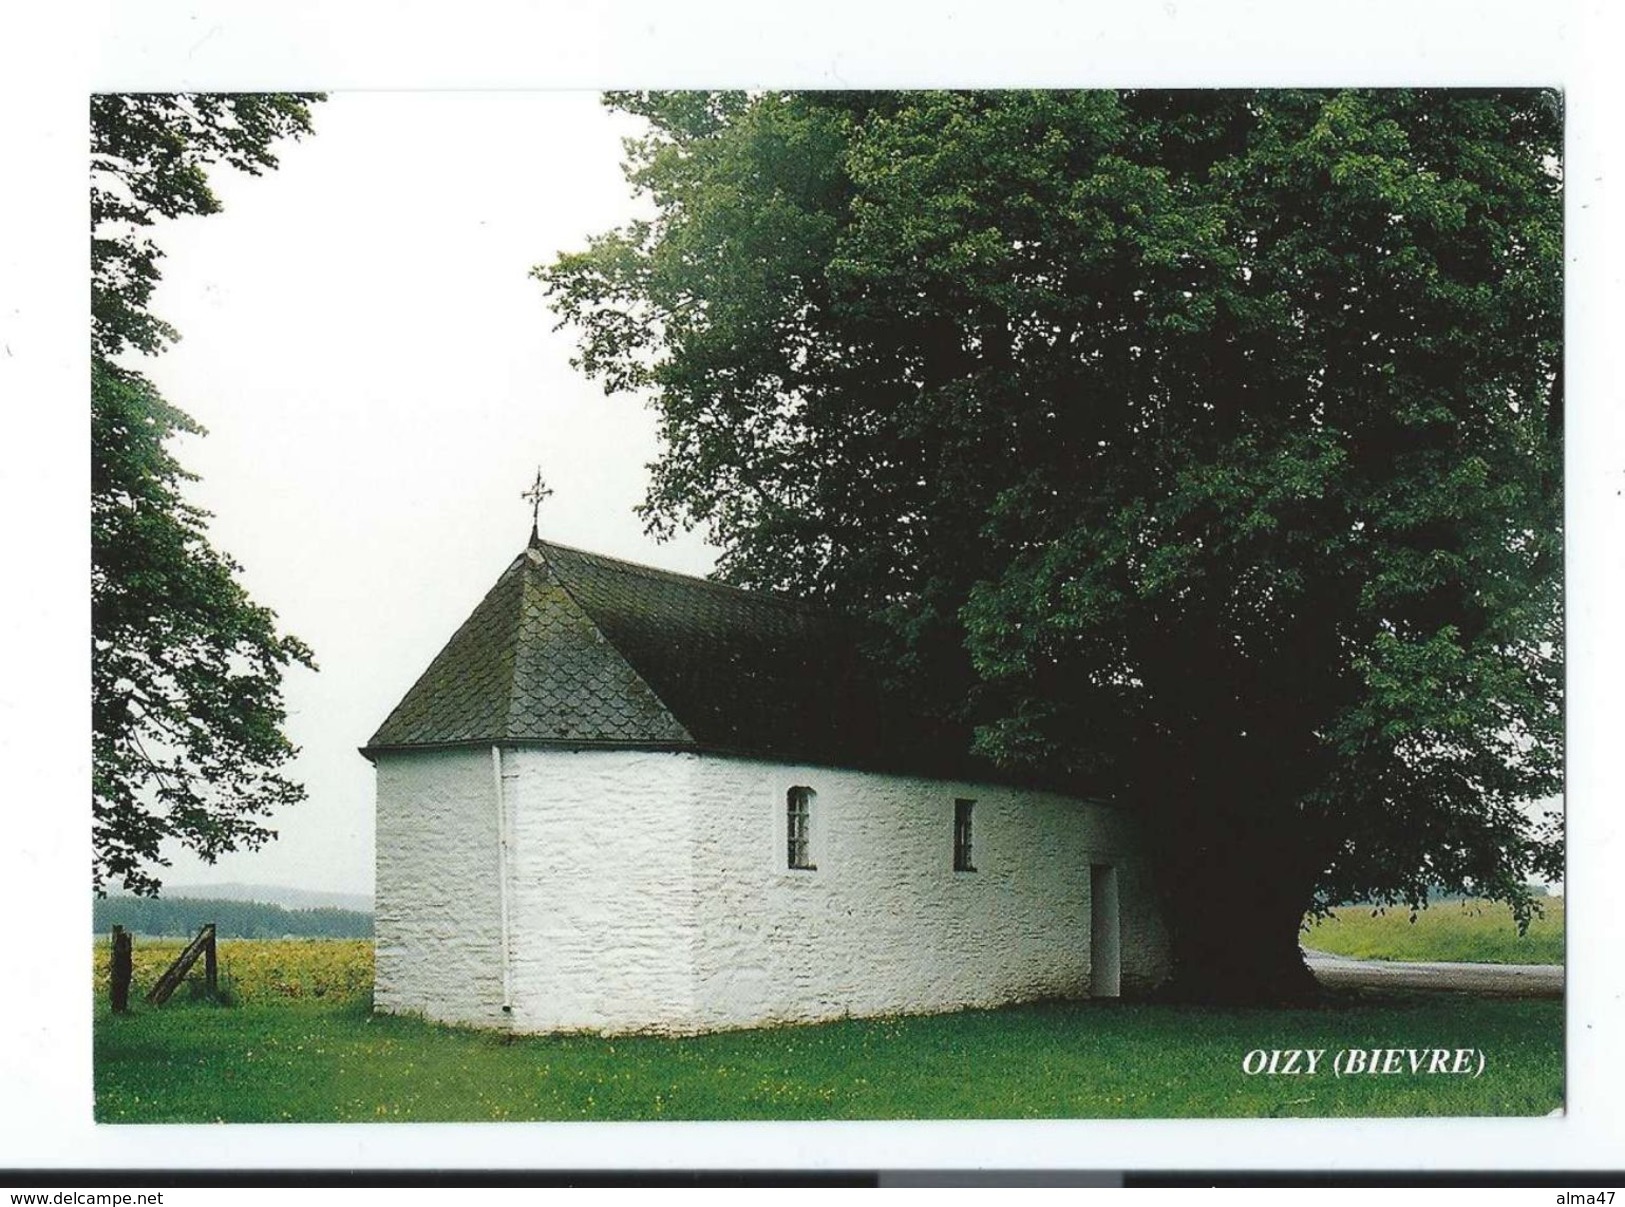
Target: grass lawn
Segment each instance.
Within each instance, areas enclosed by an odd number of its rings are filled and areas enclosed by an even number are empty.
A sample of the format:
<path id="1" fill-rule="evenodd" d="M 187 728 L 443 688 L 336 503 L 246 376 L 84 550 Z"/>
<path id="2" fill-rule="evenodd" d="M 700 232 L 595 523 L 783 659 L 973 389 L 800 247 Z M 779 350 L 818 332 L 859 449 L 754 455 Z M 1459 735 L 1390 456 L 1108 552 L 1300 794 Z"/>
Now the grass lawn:
<path id="1" fill-rule="evenodd" d="M 168 1122 L 1022 1118 L 1539 1115 L 1562 1105 L 1562 1006 L 1550 1000 L 1478 999 L 1458 994 L 1351 993 L 1307 1009 L 1228 1009 L 1107 1002 L 1050 1003 L 994 1010 L 733 1032 L 692 1038 L 511 1037 L 371 1013 L 372 949 L 370 941 L 220 941 L 222 981 L 236 1005 L 216 1006 L 183 987 L 164 1008 L 147 1007 L 141 997 L 183 943 L 138 941 L 131 1015 L 113 1016 L 107 1006 L 107 945 L 94 946 L 96 1119 L 105 1122 Z M 1402 1074 L 1334 1078 L 1328 1066 L 1339 1048 L 1481 1048 L 1487 1061 L 1481 1078 Z M 1241 1062 L 1254 1049 L 1327 1048 L 1316 1076 L 1247 1076 Z"/>
<path id="2" fill-rule="evenodd" d="M 1402 906 L 1374 914 L 1371 906 L 1352 906 L 1336 909 L 1331 918 L 1318 921 L 1302 938 L 1303 946 L 1335 954 L 1369 959 L 1514 964 L 1558 964 L 1564 961 L 1564 898 L 1546 898 L 1541 901 L 1542 914 L 1535 919 L 1526 935 L 1520 937 L 1508 905 L 1474 900 L 1436 903 L 1413 917 Z"/>
<path id="3" fill-rule="evenodd" d="M 1070 1003 L 728 1033 L 686 1039 L 500 1036 L 369 1013 L 364 999 L 333 1004 L 309 999 L 228 1007 L 181 1002 L 120 1017 L 99 1006 L 95 1029 L 96 1118 L 104 1122 L 491 1120 L 826 1119 L 1537 1115 L 1562 1104 L 1562 1004 L 1535 1000 L 1481 1000 L 1446 994 L 1349 1000 L 1331 1009 L 1216 1009 L 1107 1003 Z M 1379 1047 L 1482 1048 L 1487 1062 L 1480 1078 L 1402 1074 L 1333 1078 L 1327 1065 L 1338 1048 Z M 1329 1048 L 1317 1076 L 1246 1076 L 1241 1061 L 1252 1048 Z"/>

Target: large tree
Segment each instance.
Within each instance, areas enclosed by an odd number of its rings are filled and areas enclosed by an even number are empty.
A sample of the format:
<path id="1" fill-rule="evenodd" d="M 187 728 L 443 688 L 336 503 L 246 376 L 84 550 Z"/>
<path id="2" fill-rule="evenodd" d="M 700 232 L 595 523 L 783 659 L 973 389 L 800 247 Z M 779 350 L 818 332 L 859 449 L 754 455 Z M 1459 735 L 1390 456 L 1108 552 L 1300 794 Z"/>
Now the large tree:
<path id="1" fill-rule="evenodd" d="M 1297 934 L 1305 910 L 1349 897 L 1421 904 L 1431 886 L 1467 887 L 1529 909 L 1526 878 L 1556 868 L 1560 840 L 1533 825 L 1521 803 L 1557 791 L 1561 749 L 1561 109 L 1548 92 L 1187 92 L 621 94 L 610 103 L 647 120 L 648 135 L 628 143 L 628 175 L 653 214 L 538 269 L 560 316 L 580 330 L 580 365 L 612 391 L 646 393 L 659 412 L 663 449 L 644 510 L 652 526 L 708 525 L 732 582 L 815 595 L 887 623 L 893 660 L 970 725 L 981 753 L 1116 800 L 1142 817 L 1167 906 L 1179 988 L 1216 995 L 1278 994 L 1306 987 Z"/>
<path id="2" fill-rule="evenodd" d="M 91 102 L 92 411 L 91 470 L 93 797 L 93 883 L 100 894 L 111 881 L 136 892 L 156 894 L 164 841 L 173 839 L 209 861 L 228 850 L 254 848 L 275 835 L 263 821 L 276 808 L 303 799 L 303 789 L 280 772 L 294 751 L 283 732 L 282 674 L 292 662 L 313 666 L 309 650 L 295 638 L 279 633 L 273 613 L 253 602 L 236 579 L 241 568 L 209 544 L 206 513 L 184 498 L 187 474 L 170 450 L 174 436 L 203 430 L 126 363 L 133 355 L 158 353 L 178 335 L 148 309 L 162 255 L 146 231 L 159 219 L 216 212 L 220 205 L 208 185 L 207 168 L 219 162 L 255 174 L 275 166 L 275 141 L 309 132 L 308 96 L 98 95 Z"/>

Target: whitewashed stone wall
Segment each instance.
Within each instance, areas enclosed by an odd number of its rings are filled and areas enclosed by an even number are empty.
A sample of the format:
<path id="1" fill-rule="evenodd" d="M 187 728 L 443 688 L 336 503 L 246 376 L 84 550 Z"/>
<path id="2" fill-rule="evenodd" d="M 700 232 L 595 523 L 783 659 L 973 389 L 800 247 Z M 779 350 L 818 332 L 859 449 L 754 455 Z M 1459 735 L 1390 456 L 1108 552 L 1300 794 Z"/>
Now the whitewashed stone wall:
<path id="1" fill-rule="evenodd" d="M 375 1006 L 384 1011 L 420 1013 L 436 1021 L 506 1026 L 501 1007 L 500 922 L 497 869 L 497 816 L 489 750 L 444 750 L 380 754 L 377 759 L 375 942 Z"/>
<path id="2" fill-rule="evenodd" d="M 697 1021 L 704 1028 L 985 1006 L 1052 996 L 1080 996 L 1089 992 L 1091 864 L 1111 864 L 1119 869 L 1123 983 L 1127 991 L 1161 980 L 1166 943 L 1123 817 L 1110 809 L 1055 795 L 1000 787 L 730 759 L 705 759 L 696 769 L 694 871 L 697 922 L 696 973 Z M 787 868 L 786 792 L 793 784 L 813 788 L 812 872 Z M 973 799 L 973 872 L 953 871 L 955 798 Z"/>
<path id="3" fill-rule="evenodd" d="M 939 1010 L 1088 993 L 1091 864 L 1118 868 L 1124 992 L 1160 980 L 1167 955 L 1162 930 L 1125 819 L 1110 809 L 1059 796 L 994 787 L 689 754 L 521 749 L 504 751 L 511 1013 L 503 1014 L 495 786 L 489 751 L 379 755 L 378 1006 L 438 1019 L 535 1030 L 690 1032 L 776 1022 Z M 786 793 L 793 784 L 812 788 L 811 872 L 787 868 Z M 954 799 L 974 799 L 974 872 L 953 871 Z"/>
<path id="4" fill-rule="evenodd" d="M 693 1031 L 695 898 L 690 875 L 695 803 L 689 782 L 696 762 L 689 756 L 666 753 L 521 749 L 503 754 L 511 775 L 506 794 L 513 815 L 510 914 L 513 943 L 514 1028 L 528 1031 L 589 1030 L 609 1033 L 649 1029 Z"/>

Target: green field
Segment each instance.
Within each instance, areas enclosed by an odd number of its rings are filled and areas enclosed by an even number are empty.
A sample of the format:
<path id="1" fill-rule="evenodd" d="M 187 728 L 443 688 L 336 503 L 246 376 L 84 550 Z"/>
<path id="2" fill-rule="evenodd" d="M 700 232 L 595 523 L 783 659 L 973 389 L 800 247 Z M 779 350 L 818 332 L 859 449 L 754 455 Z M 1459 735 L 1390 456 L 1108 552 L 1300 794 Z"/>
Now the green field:
<path id="1" fill-rule="evenodd" d="M 227 1000 L 236 1004 L 288 1003 L 305 1000 L 322 1001 L 332 1004 L 370 999 L 373 980 L 373 943 L 371 939 L 303 939 L 267 940 L 220 939 L 218 946 L 221 987 Z M 153 985 L 188 943 L 185 939 L 141 939 L 132 945 L 132 1002 Z M 109 943 L 104 938 L 93 943 L 93 987 L 99 1001 L 106 1002 L 109 986 Z M 182 1000 L 195 997 L 202 987 L 203 967 L 199 961 L 176 996 Z"/>
<path id="2" fill-rule="evenodd" d="M 368 992 L 357 987 L 363 945 L 222 943 L 222 970 L 260 968 L 252 978 L 237 974 L 237 1006 L 216 1006 L 179 993 L 169 1005 L 114 1017 L 99 993 L 95 1023 L 95 1116 L 102 1122 L 1026 1118 L 1545 1115 L 1562 1103 L 1562 1009 L 1555 1001 L 1475 999 L 1459 995 L 1350 995 L 1311 1009 L 1232 1009 L 1080 1002 L 737 1032 L 692 1038 L 505 1037 L 370 1013 Z M 1283 1048 L 1482 1048 L 1487 1062 L 1479 1078 L 1406 1074 L 1354 1077 L 1246 1076 L 1241 1065 L 1249 1050 Z M 300 974 L 300 957 L 325 971 Z"/>
<path id="3" fill-rule="evenodd" d="M 1514 964 L 1562 964 L 1564 957 L 1564 898 L 1543 898 L 1540 911 L 1526 935 L 1520 936 L 1508 905 L 1477 900 L 1440 902 L 1412 916 L 1403 906 L 1376 912 L 1371 906 L 1349 906 L 1334 910 L 1332 917 L 1318 921 L 1303 935 L 1302 946 L 1330 953 L 1366 959 Z"/>

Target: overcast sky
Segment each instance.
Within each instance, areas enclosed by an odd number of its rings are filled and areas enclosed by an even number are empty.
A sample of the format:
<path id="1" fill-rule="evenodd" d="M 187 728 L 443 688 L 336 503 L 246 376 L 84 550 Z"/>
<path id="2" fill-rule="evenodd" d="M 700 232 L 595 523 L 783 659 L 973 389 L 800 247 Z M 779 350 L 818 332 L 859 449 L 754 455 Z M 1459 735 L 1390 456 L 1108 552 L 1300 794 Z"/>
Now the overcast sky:
<path id="1" fill-rule="evenodd" d="M 203 423 L 209 434 L 177 444 L 182 463 L 201 477 L 191 495 L 212 513 L 215 544 L 240 561 L 248 591 L 316 652 L 319 674 L 294 667 L 286 681 L 290 737 L 302 750 L 290 773 L 308 787 L 308 799 L 274 818 L 280 838 L 257 852 L 228 855 L 211 867 L 175 850 L 170 885 L 231 880 L 369 893 L 373 883 L 373 771 L 357 751 L 528 539 L 531 509 L 520 497 L 539 465 L 554 494 L 542 505 L 541 528 L 550 539 L 685 572 L 706 573 L 714 557 L 697 534 L 657 545 L 634 516 L 656 448 L 652 413 L 632 399 L 609 397 L 570 366 L 571 335 L 556 326 L 530 270 L 636 212 L 620 168 L 620 137 L 639 128 L 588 92 L 335 93 L 313 108 L 314 135 L 282 146 L 279 169 L 256 178 L 219 168 L 212 178 L 224 211 L 156 227 L 164 276 L 152 308 L 183 334 L 178 345 L 141 365 L 168 399 Z"/>

